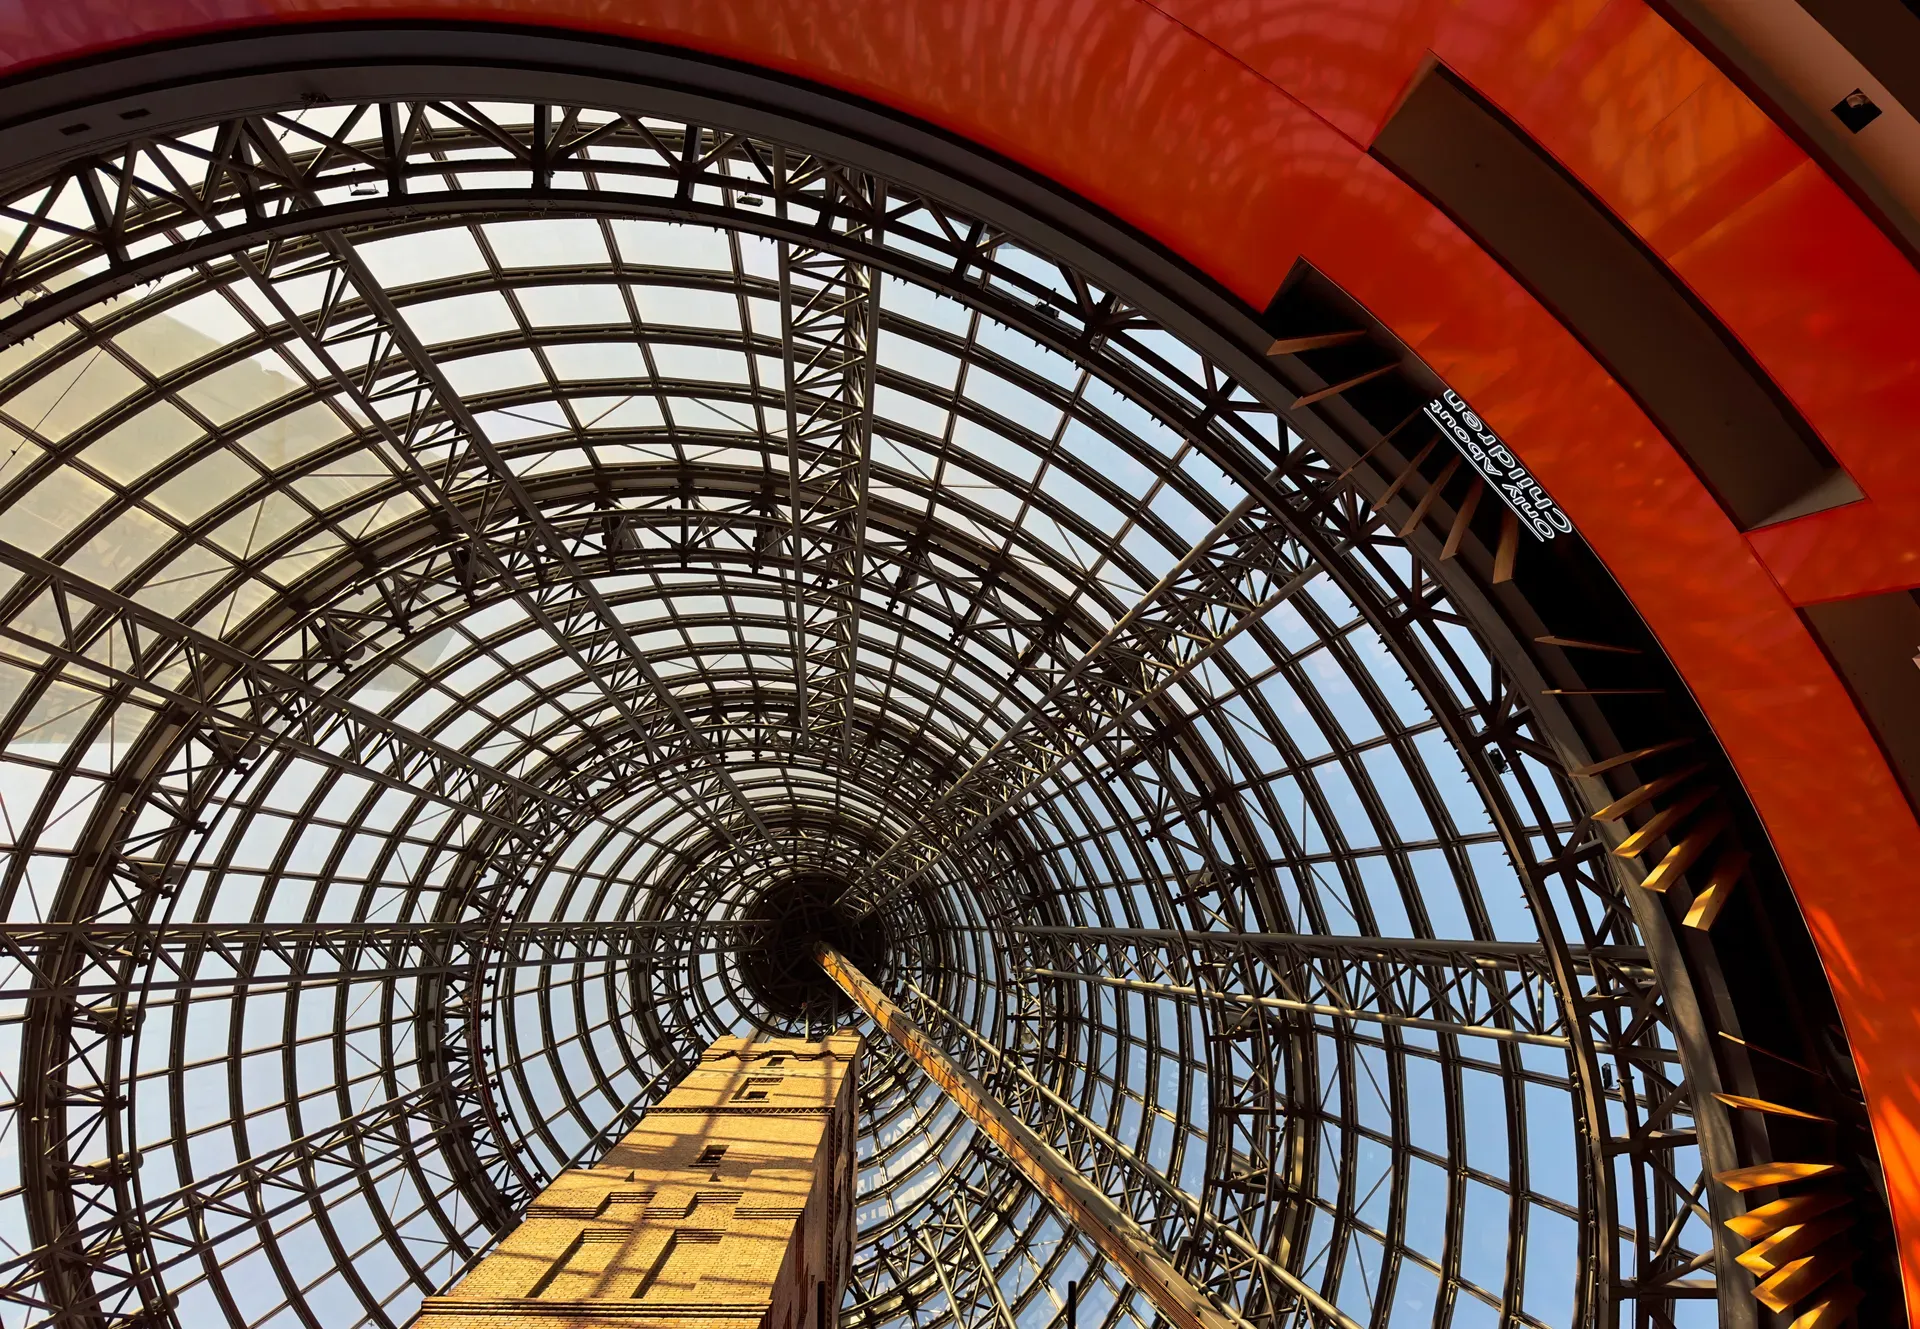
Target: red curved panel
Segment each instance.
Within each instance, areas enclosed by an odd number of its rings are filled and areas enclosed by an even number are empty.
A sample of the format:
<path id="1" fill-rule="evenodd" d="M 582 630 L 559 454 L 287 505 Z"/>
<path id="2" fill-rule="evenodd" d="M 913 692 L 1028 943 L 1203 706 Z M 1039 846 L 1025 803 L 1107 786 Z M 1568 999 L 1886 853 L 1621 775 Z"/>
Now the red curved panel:
<path id="1" fill-rule="evenodd" d="M 818 80 L 930 120 L 1044 173 L 1149 233 L 1255 304 L 1263 304 L 1296 257 L 1303 255 L 1368 306 L 1476 405 L 1568 511 L 1660 638 L 1718 732 L 1769 829 L 1830 972 L 1867 1091 L 1900 1235 L 1910 1303 L 1920 1305 L 1920 980 L 1907 940 L 1920 883 L 1920 827 L 1852 701 L 1796 613 L 1797 604 L 1920 583 L 1920 473 L 1909 423 L 1920 416 L 1920 329 L 1902 314 L 1920 305 L 1920 273 L 1783 132 L 1639 0 L 1120 0 L 444 0 L 89 0 L 0 0 L 0 72 L 149 38 L 276 21 L 427 18 L 546 23 L 686 46 Z M 1743 537 L 1642 412 L 1547 312 L 1442 215 L 1365 154 L 1364 146 L 1432 51 L 1545 145 L 1682 276 L 1793 400 L 1869 499 Z"/>

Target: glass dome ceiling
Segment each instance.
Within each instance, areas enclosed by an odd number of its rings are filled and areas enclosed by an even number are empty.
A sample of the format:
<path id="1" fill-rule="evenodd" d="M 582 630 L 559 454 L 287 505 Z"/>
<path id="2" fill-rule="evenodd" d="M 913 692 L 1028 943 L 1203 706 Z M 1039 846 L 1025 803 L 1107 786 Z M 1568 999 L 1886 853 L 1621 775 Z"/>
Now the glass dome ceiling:
<path id="1" fill-rule="evenodd" d="M 935 197 L 794 145 L 637 114 L 547 104 L 313 105 L 150 143 L 6 199 L 5 315 L 23 336 L 0 353 L 0 902 L 5 908 L 0 1321 L 52 1325 L 75 1307 L 196 1324 L 397 1325 L 480 1254 L 548 1177 L 620 1135 L 711 1037 L 755 1027 L 804 1032 L 852 1017 L 790 953 L 794 938 L 833 929 L 925 1026 L 1141 1220 L 1198 1282 L 1257 1325 L 1715 1323 L 1698 1149 L 1621 1155 L 1610 1135 L 1692 1129 L 1676 1046 L 1647 955 L 1607 867 L 1569 850 L 1586 813 L 1528 702 L 1429 563 L 1272 403 L 1119 288 Z M 1050 1325 L 1079 1277 L 1081 1325 L 1149 1324 L 1154 1316 L 905 1060 L 880 1046 L 864 1103 L 857 1271 L 844 1314 L 857 1325 Z M 116 254 L 89 239 L 107 206 L 131 216 Z M 565 197 L 539 207 L 500 196 L 530 181 Z"/>

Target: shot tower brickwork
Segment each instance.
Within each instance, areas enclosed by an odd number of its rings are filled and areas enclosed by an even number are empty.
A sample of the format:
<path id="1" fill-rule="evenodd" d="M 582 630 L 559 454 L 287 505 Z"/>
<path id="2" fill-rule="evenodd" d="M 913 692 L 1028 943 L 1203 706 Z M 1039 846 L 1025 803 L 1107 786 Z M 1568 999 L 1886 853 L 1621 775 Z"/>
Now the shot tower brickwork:
<path id="1" fill-rule="evenodd" d="M 823 1041 L 721 1039 L 703 1053 L 699 1065 L 596 1165 L 565 1172 L 534 1201 L 520 1227 L 445 1296 L 427 1298 L 414 1329 L 831 1329 L 849 1274 L 853 1241 L 854 1111 L 861 1038 L 844 1032 Z"/>

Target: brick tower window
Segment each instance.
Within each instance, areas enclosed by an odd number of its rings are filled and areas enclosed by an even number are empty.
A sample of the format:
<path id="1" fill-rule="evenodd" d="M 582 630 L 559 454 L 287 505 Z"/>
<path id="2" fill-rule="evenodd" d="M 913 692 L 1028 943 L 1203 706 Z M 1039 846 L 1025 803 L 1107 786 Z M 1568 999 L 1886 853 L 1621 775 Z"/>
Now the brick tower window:
<path id="1" fill-rule="evenodd" d="M 736 1092 L 732 1099 L 738 1102 L 749 1102 L 764 1101 L 768 1099 L 770 1089 L 780 1083 L 784 1077 L 778 1076 L 754 1076 L 747 1079 Z"/>

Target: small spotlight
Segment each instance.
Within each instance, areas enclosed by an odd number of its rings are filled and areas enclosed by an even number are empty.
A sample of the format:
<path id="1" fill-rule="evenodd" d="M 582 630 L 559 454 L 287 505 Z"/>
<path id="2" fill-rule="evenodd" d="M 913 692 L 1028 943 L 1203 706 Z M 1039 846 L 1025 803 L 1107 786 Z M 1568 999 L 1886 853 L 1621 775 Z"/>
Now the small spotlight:
<path id="1" fill-rule="evenodd" d="M 739 196 L 738 201 L 741 205 L 751 207 L 759 207 L 764 201 L 760 196 L 749 194 L 744 194 Z"/>
<path id="2" fill-rule="evenodd" d="M 1855 89 L 1832 108 L 1833 113 L 1850 132 L 1857 134 L 1881 115 L 1881 109 L 1860 89 Z"/>

